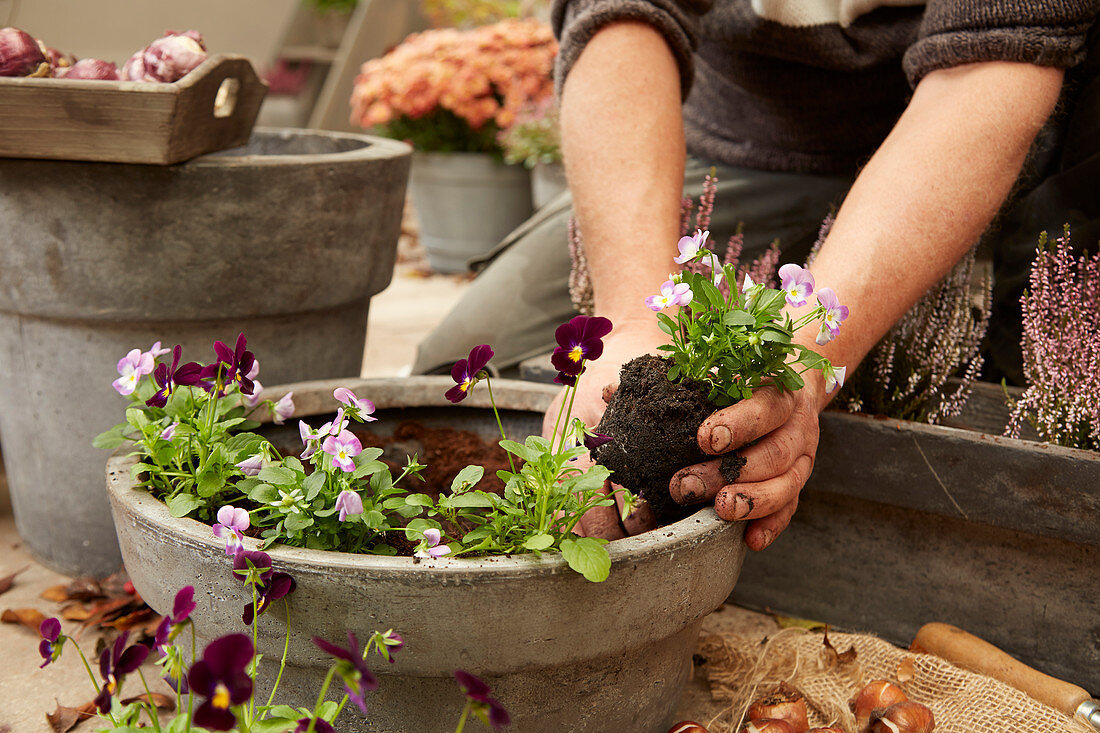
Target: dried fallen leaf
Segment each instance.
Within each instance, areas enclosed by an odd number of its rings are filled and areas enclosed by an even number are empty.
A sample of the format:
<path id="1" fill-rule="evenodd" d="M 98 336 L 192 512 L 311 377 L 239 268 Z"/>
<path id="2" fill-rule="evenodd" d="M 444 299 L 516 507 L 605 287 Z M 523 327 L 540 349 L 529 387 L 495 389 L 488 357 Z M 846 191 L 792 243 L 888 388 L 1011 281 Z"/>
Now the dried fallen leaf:
<path id="1" fill-rule="evenodd" d="M 779 615 L 772 615 L 780 629 L 793 628 L 803 628 L 809 630 L 814 630 L 826 628 L 826 623 L 813 620 Z"/>
<path id="2" fill-rule="evenodd" d="M 78 708 L 71 708 L 63 706 L 58 703 L 54 713 L 48 713 L 46 717 L 54 733 L 65 733 L 73 728 L 80 722 L 95 715 L 96 706 L 94 702 L 88 702 Z"/>
<path id="3" fill-rule="evenodd" d="M 62 607 L 60 614 L 63 619 L 73 621 L 84 621 L 92 614 L 89 610 L 85 608 L 83 603 L 75 602 Z"/>
<path id="4" fill-rule="evenodd" d="M 66 585 L 57 585 L 49 587 L 40 594 L 41 599 L 52 601 L 58 603 L 62 603 L 71 600 Z"/>
<path id="5" fill-rule="evenodd" d="M 127 630 L 131 630 L 146 623 L 156 613 L 150 608 L 144 607 L 115 619 L 109 625 L 121 631 Z"/>
<path id="6" fill-rule="evenodd" d="M 121 610 L 129 606 L 133 601 L 133 597 L 129 596 L 109 600 L 94 604 L 89 609 L 90 615 L 83 625 L 84 628 L 116 618 Z"/>
<path id="7" fill-rule="evenodd" d="M 900 683 L 905 683 L 911 681 L 915 676 L 915 669 L 913 657 L 907 657 L 897 665 L 897 678 Z"/>
<path id="8" fill-rule="evenodd" d="M 66 588 L 67 600 L 90 600 L 104 596 L 103 590 L 99 582 L 93 578 L 87 577 L 80 577 L 73 580 Z"/>
<path id="9" fill-rule="evenodd" d="M 829 668 L 836 666 L 843 666 L 852 663 L 857 657 L 857 653 L 854 645 L 850 646 L 848 650 L 844 652 L 839 652 L 830 641 L 828 637 L 828 627 L 826 627 L 823 640 L 824 649 L 823 654 L 827 660 L 826 663 Z"/>
<path id="10" fill-rule="evenodd" d="M 35 609 L 23 608 L 25 609 L 6 609 L 0 616 L 0 622 L 20 624 L 38 633 L 41 624 L 46 618 L 42 613 Z"/>
<path id="11" fill-rule="evenodd" d="M 156 708 L 170 712 L 175 709 L 175 699 L 168 695 L 157 692 L 151 692 L 128 698 L 121 701 L 124 706 L 136 702 L 151 702 Z"/>
<path id="12" fill-rule="evenodd" d="M 2 594 L 11 588 L 16 576 L 28 569 L 29 565 L 24 567 L 5 576 L 0 579 L 0 594 Z"/>

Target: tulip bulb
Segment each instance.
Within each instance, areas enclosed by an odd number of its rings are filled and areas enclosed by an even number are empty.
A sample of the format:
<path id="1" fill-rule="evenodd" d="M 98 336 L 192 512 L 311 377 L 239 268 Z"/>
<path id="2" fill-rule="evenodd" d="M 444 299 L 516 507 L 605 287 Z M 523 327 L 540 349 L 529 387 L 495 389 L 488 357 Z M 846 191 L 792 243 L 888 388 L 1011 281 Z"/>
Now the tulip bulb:
<path id="1" fill-rule="evenodd" d="M 832 726 L 828 727 L 819 727 L 810 729 L 807 733 L 846 733 L 843 728 Z"/>
<path id="2" fill-rule="evenodd" d="M 165 36 L 154 41 L 147 47 L 133 54 L 123 67 L 121 77 L 126 80 L 171 83 L 182 78 L 208 58 L 200 33 L 192 30 L 181 33 L 169 30 Z"/>
<path id="3" fill-rule="evenodd" d="M 49 75 L 50 65 L 38 43 L 32 36 L 16 28 L 9 27 L 0 29 L 0 77 L 42 77 Z"/>
<path id="4" fill-rule="evenodd" d="M 682 721 L 669 729 L 668 733 L 708 733 L 707 729 L 700 724 L 693 721 Z"/>
<path id="5" fill-rule="evenodd" d="M 81 59 L 66 70 L 60 71 L 58 75 L 62 78 L 71 79 L 98 80 L 119 80 L 120 78 L 116 64 L 96 59 Z"/>
<path id="6" fill-rule="evenodd" d="M 887 708 L 897 703 L 907 701 L 908 697 L 900 687 L 886 680 L 874 680 L 866 685 L 849 704 L 850 708 L 855 716 L 857 725 L 857 731 L 867 731 L 874 711 Z"/>
<path id="7" fill-rule="evenodd" d="M 762 720 L 752 720 L 746 726 L 741 729 L 740 733 L 796 733 L 795 729 L 785 720 L 764 719 Z"/>
<path id="8" fill-rule="evenodd" d="M 871 729 L 872 733 L 931 733 L 935 727 L 933 712 L 923 704 L 908 701 L 895 704 L 883 711 L 875 713 Z"/>
<path id="9" fill-rule="evenodd" d="M 753 703 L 748 709 L 747 716 L 750 720 L 781 720 L 789 723 L 794 733 L 805 733 L 809 730 L 808 715 L 806 703 L 800 692 L 785 683 L 781 683 L 778 689 L 769 695 Z"/>

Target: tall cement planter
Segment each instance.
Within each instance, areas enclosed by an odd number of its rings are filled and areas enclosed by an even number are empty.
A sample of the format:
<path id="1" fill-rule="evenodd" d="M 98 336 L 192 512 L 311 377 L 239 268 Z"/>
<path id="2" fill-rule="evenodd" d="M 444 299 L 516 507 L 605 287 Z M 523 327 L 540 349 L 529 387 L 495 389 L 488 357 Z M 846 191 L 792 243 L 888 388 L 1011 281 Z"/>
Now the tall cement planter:
<path id="1" fill-rule="evenodd" d="M 513 717 L 512 730 L 528 733 L 661 733 L 666 730 L 688 672 L 702 618 L 724 601 L 735 584 L 745 552 L 742 524 L 723 523 L 709 507 L 678 523 L 609 545 L 613 565 L 608 579 L 597 585 L 570 571 L 559 555 L 423 560 L 279 548 L 270 552 L 276 568 L 293 574 L 299 585 L 290 599 L 289 621 L 278 606 L 260 620 L 259 646 L 267 661 L 279 659 L 288 622 L 291 631 L 289 666 L 280 685 L 280 699 L 311 706 L 330 662 L 308 641 L 313 634 L 342 643 L 350 629 L 362 640 L 374 630 L 397 629 L 407 642 L 392 665 L 371 658 L 382 684 L 367 699 L 367 720 L 351 705 L 336 727 L 343 732 L 452 732 L 463 701 L 451 674 L 458 667 L 483 676 Z M 194 584 L 198 608 L 192 615 L 202 641 L 241 628 L 242 585 L 231 576 L 231 563 L 206 524 L 171 518 L 163 504 L 135 488 L 129 474 L 133 459 L 115 457 L 108 463 L 108 486 L 126 566 L 136 587 L 154 609 L 169 610 L 176 590 Z M 402 380 L 363 380 L 289 385 L 302 414 L 331 411 L 333 388 L 343 385 L 377 403 L 380 419 L 370 428 L 390 431 L 403 419 L 473 430 L 489 438 L 496 430 L 484 390 L 475 391 L 461 406 L 450 406 L 443 397 L 449 378 L 423 377 Z M 517 440 L 540 429 L 542 414 L 556 388 L 500 379 L 493 385 L 508 436 Z M 277 663 L 261 667 L 268 690 Z"/>
<path id="2" fill-rule="evenodd" d="M 244 330 L 254 351 L 264 355 L 259 378 L 268 384 L 311 378 L 359 375 L 369 299 L 390 282 L 410 161 L 408 146 L 383 138 L 285 130 L 257 130 L 248 146 L 201 157 L 177 166 L 151 166 L 0 159 L 0 434 L 18 531 L 44 563 L 69 574 L 107 574 L 118 569 L 121 561 L 101 476 L 106 455 L 90 446 L 93 436 L 121 420 L 124 401 L 110 388 L 119 358 L 132 348 L 148 349 L 154 341 L 183 345 L 186 359 L 210 360 L 214 339 L 231 340 Z"/>

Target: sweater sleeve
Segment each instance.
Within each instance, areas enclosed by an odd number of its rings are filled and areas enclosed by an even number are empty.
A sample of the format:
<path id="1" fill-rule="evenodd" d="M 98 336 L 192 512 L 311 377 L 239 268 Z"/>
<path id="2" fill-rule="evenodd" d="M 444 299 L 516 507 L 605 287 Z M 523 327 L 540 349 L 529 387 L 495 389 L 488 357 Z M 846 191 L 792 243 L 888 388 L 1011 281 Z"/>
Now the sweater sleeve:
<path id="1" fill-rule="evenodd" d="M 1100 0 L 928 0 L 916 43 L 907 50 L 902 64 L 911 85 L 915 86 L 927 74 L 933 71 L 969 63 L 989 61 L 1010 61 L 1065 68 L 1073 66 L 1083 61 L 1085 38 L 1100 9 Z"/>
<path id="2" fill-rule="evenodd" d="M 682 96 L 685 100 L 691 86 L 694 72 L 692 54 L 698 45 L 697 26 L 700 16 L 710 9 L 714 0 L 553 0 L 551 16 L 552 26 L 560 44 L 555 70 L 555 80 L 559 93 L 567 76 L 586 45 L 600 28 L 612 22 L 630 20 L 646 22 L 656 28 L 665 38 L 675 58 L 680 72 Z"/>

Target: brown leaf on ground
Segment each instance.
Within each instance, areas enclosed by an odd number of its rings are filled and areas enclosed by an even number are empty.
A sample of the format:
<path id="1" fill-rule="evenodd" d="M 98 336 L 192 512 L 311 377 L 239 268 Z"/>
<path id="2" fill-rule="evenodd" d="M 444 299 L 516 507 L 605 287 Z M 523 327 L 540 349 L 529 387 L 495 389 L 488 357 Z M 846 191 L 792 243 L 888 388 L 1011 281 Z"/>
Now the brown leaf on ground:
<path id="1" fill-rule="evenodd" d="M 93 578 L 87 577 L 80 577 L 73 580 L 66 588 L 67 600 L 90 600 L 104 596 L 103 590 L 99 582 Z"/>
<path id="2" fill-rule="evenodd" d="M 127 596 L 108 600 L 94 604 L 89 608 L 90 614 L 83 624 L 84 628 L 107 621 L 111 621 L 119 615 L 119 612 L 129 606 L 133 601 L 133 596 Z"/>
<path id="3" fill-rule="evenodd" d="M 2 594 L 11 588 L 16 577 L 21 573 L 28 569 L 29 565 L 24 567 L 5 576 L 0 579 L 0 594 Z"/>
<path id="4" fill-rule="evenodd" d="M 828 629 L 827 625 L 824 633 L 823 644 L 825 648 L 823 652 L 828 667 L 847 665 L 855 661 L 857 657 L 857 653 L 854 645 L 844 652 L 840 652 L 833 646 L 828 637 Z"/>
<path id="5" fill-rule="evenodd" d="M 158 692 L 144 693 L 140 695 L 128 698 L 121 701 L 124 706 L 135 702 L 151 702 L 156 708 L 170 712 L 175 709 L 175 701 L 174 697 Z"/>
<path id="6" fill-rule="evenodd" d="M 75 602 L 67 605 L 62 608 L 60 614 L 63 619 L 73 621 L 84 621 L 92 614 L 89 610 L 85 608 L 83 604 L 79 602 Z"/>
<path id="7" fill-rule="evenodd" d="M 47 618 L 41 612 L 35 609 L 25 608 L 23 609 L 6 609 L 0 616 L 0 622 L 9 623 L 20 624 L 38 633 L 40 625 Z"/>
<path id="8" fill-rule="evenodd" d="M 40 594 L 40 598 L 58 603 L 66 602 L 70 600 L 67 588 L 69 586 L 61 584 L 49 587 Z"/>
<path id="9" fill-rule="evenodd" d="M 58 703 L 55 712 L 46 714 L 46 718 L 54 733 L 65 733 L 73 728 L 80 722 L 94 716 L 96 707 L 94 702 L 88 702 L 78 708 L 71 708 L 63 706 Z"/>
<path id="10" fill-rule="evenodd" d="M 157 615 L 152 609 L 147 607 L 143 607 L 132 612 L 114 619 L 109 625 L 121 631 L 126 630 L 131 630 L 137 627 L 145 625 L 152 617 Z"/>

